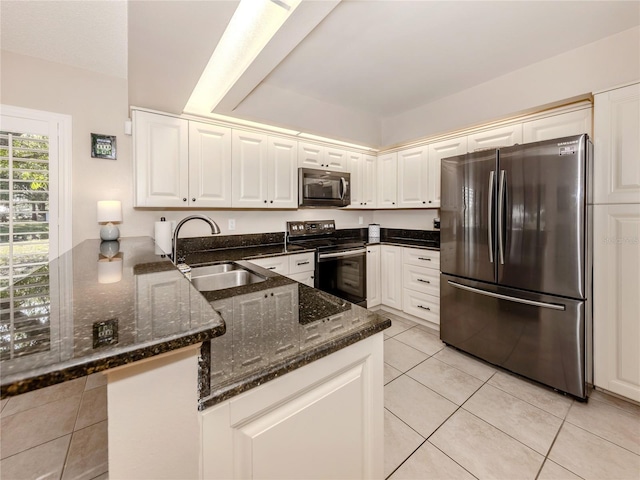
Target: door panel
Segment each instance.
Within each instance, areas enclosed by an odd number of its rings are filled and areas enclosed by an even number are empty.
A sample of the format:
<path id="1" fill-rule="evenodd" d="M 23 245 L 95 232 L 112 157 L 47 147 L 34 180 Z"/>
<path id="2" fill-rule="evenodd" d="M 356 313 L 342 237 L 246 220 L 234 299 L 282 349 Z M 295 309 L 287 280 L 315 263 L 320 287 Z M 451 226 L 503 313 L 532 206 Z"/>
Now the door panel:
<path id="1" fill-rule="evenodd" d="M 440 334 L 442 341 L 496 365 L 581 398 L 586 397 L 585 382 L 585 302 L 544 295 L 540 295 L 442 275 L 441 280 L 441 321 Z M 537 306 L 501 298 L 497 298 L 455 287 L 452 283 L 511 298 L 540 302 L 554 306 L 563 306 L 564 310 Z"/>
<path id="2" fill-rule="evenodd" d="M 584 298 L 585 218 L 586 196 L 585 161 L 586 136 L 573 136 L 500 150 L 499 182 L 504 178 L 504 189 L 503 232 L 498 234 L 504 245 L 504 256 L 499 253 L 498 282 L 505 286 L 575 298 Z"/>
<path id="3" fill-rule="evenodd" d="M 495 281 L 495 257 L 488 241 L 495 239 L 494 220 L 489 214 L 489 205 L 495 205 L 495 188 L 490 188 L 491 173 L 496 170 L 496 152 L 492 150 L 443 159 L 441 175 L 442 189 L 441 222 L 441 271 L 449 274 L 491 282 Z"/>

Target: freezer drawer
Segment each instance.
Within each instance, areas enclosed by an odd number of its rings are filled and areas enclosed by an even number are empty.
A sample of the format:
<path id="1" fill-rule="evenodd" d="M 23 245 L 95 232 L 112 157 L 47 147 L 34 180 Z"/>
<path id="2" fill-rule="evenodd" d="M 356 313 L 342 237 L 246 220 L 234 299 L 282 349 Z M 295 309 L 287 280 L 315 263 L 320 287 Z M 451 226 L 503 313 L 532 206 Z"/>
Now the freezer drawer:
<path id="1" fill-rule="evenodd" d="M 582 399 L 586 397 L 585 302 L 515 290 L 494 285 L 442 275 L 441 280 L 441 320 L 440 335 L 443 342 L 501 367 Z"/>

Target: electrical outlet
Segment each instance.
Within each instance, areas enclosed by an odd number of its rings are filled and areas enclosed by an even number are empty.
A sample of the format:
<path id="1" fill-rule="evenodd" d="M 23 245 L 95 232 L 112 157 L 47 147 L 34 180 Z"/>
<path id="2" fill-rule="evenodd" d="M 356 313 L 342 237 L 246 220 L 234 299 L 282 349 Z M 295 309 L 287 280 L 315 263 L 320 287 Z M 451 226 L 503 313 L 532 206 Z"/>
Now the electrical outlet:
<path id="1" fill-rule="evenodd" d="M 236 226 L 236 224 L 235 219 L 229 219 L 228 222 L 228 230 L 235 230 Z"/>
<path id="2" fill-rule="evenodd" d="M 359 218 L 359 224 L 362 225 L 363 223 L 363 217 L 361 216 L 357 217 Z"/>

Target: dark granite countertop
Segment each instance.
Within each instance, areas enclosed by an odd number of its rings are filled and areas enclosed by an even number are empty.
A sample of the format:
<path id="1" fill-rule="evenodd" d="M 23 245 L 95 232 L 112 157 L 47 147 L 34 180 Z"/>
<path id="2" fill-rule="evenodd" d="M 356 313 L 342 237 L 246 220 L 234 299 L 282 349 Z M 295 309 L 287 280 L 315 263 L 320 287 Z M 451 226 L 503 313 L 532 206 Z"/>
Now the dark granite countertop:
<path id="1" fill-rule="evenodd" d="M 114 250 L 109 251 L 99 240 L 88 240 L 13 286 L 16 296 L 32 296 L 34 301 L 18 302 L 2 298 L 2 328 L 12 332 L 10 342 L 2 337 L 1 394 L 3 398 L 129 363 L 179 348 L 202 342 L 199 382 L 201 403 L 198 408 L 204 409 L 388 328 L 391 321 L 367 310 L 242 260 L 260 257 L 305 252 L 301 249 L 285 249 L 283 244 L 257 245 L 230 245 L 210 251 L 196 251 L 187 255 L 187 262 L 197 266 L 233 260 L 267 280 L 259 283 L 208 292 L 198 292 L 167 258 L 155 254 L 153 240 L 146 237 L 122 239 Z M 109 343 L 109 334 L 114 319 L 117 323 L 117 338 Z M 107 335 L 96 336 L 100 326 Z M 101 245 L 111 260 L 100 254 Z M 11 317 L 5 320 L 5 311 L 11 311 Z"/>
<path id="2" fill-rule="evenodd" d="M 0 354 L 0 393 L 3 398 L 147 358 L 176 349 L 208 340 L 225 332 L 225 325 L 220 315 L 206 302 L 199 301 L 202 296 L 167 259 L 155 254 L 153 239 L 146 237 L 123 239 L 119 242 L 102 243 L 98 240 L 88 240 L 11 286 L 0 299 L 2 312 Z"/>

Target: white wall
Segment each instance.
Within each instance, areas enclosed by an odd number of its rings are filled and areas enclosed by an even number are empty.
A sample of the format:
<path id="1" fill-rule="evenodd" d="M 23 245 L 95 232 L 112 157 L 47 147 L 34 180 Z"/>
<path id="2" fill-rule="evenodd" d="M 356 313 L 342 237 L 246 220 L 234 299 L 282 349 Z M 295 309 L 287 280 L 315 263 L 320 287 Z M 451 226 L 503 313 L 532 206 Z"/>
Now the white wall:
<path id="1" fill-rule="evenodd" d="M 569 99 L 640 79 L 640 27 L 636 27 L 593 43 L 537 63 L 461 92 L 382 121 L 382 145 L 388 146 L 488 122 L 540 109 L 543 106 L 562 103 Z"/>
<path id="2" fill-rule="evenodd" d="M 373 221 L 386 228 L 397 228 L 423 230 L 433 230 L 433 219 L 439 217 L 439 209 L 420 209 L 418 210 L 379 210 L 374 212 L 373 217 Z"/>
<path id="3" fill-rule="evenodd" d="M 132 137 L 124 135 L 124 123 L 128 116 L 128 97 L 126 80 L 17 54 L 1 50 L 1 103 L 71 115 L 73 123 L 72 169 L 73 173 L 73 245 L 89 238 L 98 238 L 99 228 L 96 219 L 96 201 L 106 199 L 120 199 L 123 205 L 123 221 L 120 226 L 121 236 L 153 235 L 153 222 L 164 216 L 169 220 L 178 220 L 191 213 L 203 213 L 212 217 L 220 226 L 223 234 L 284 231 L 286 220 L 311 219 L 335 219 L 338 228 L 359 227 L 359 217 L 363 216 L 363 227 L 372 222 L 373 213 L 369 211 L 320 210 L 238 211 L 219 210 L 201 211 L 189 210 L 133 209 L 133 194 Z M 90 136 L 91 132 L 117 136 L 117 161 L 90 158 Z M 191 222 L 184 227 L 182 236 L 208 235 L 207 226 L 202 222 Z M 227 229 L 229 217 L 236 219 L 236 230 L 232 232 Z"/>

